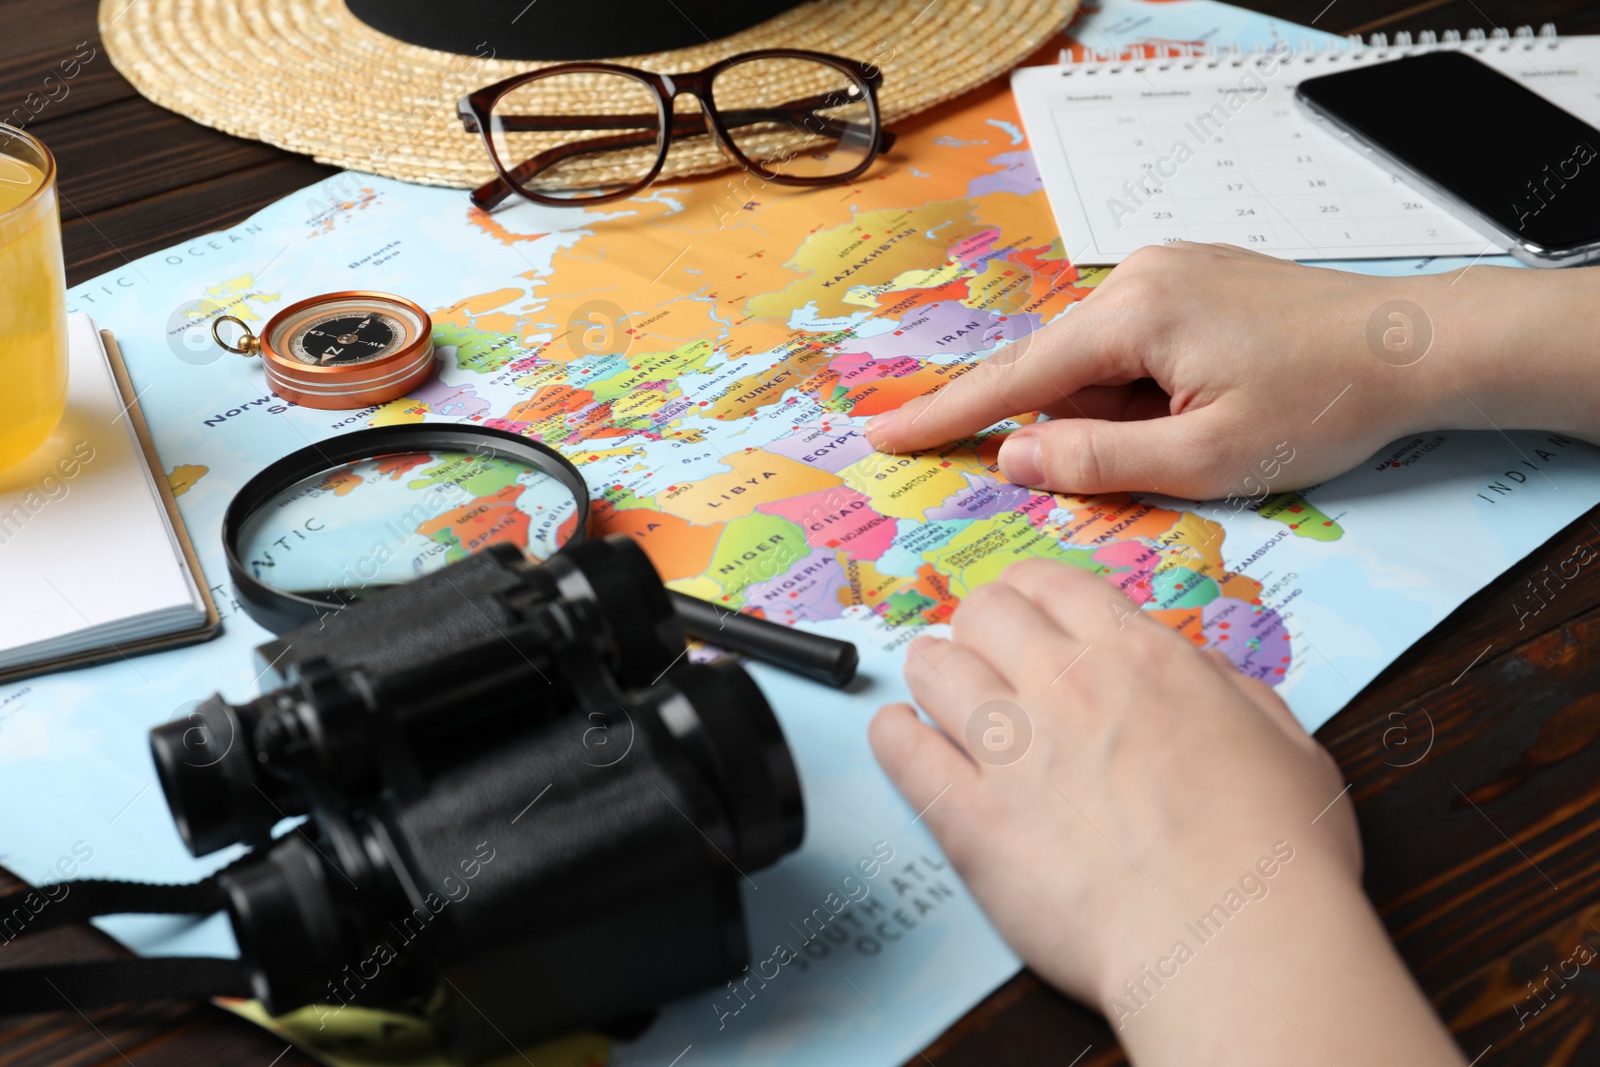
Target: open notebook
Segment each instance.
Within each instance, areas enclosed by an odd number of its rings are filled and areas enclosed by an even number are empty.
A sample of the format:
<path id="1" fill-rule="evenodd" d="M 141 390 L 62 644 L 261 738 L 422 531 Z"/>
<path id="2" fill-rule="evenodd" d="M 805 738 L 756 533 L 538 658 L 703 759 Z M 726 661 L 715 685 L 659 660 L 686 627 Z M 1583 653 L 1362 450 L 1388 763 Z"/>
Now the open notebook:
<path id="1" fill-rule="evenodd" d="M 212 637 L 220 628 L 216 610 L 199 575 L 199 569 L 110 336 L 97 333 L 88 315 L 69 315 L 70 372 L 68 409 L 53 437 L 19 465 L 0 472 L 0 681 L 69 666 L 77 666 Z"/>
<path id="2" fill-rule="evenodd" d="M 1332 259 L 1467 255 L 1504 251 L 1499 239 L 1487 238 L 1305 114 L 1295 104 L 1294 89 L 1305 78 L 1437 49 L 1456 49 L 1474 56 L 1591 124 L 1600 125 L 1600 37 L 1558 37 L 1548 25 L 1538 36 L 1529 29 L 1434 36 L 1360 39 L 1293 46 L 1283 40 L 1269 53 L 1187 46 L 1096 56 L 1055 66 L 1022 67 L 1012 73 L 1011 84 L 1052 208 L 1073 263 L 1116 264 L 1140 247 L 1179 240 L 1227 242 L 1287 259 Z"/>

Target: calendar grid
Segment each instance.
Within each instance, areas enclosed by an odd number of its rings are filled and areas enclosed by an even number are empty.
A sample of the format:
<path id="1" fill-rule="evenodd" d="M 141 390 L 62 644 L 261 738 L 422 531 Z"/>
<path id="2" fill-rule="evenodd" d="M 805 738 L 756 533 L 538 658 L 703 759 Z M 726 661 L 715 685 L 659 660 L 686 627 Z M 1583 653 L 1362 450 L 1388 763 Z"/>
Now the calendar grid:
<path id="1" fill-rule="evenodd" d="M 1345 52 L 1273 50 L 1246 56 L 1206 56 L 1187 62 L 1112 62 L 1063 67 L 1024 67 L 1012 74 L 1013 90 L 1070 259 L 1081 264 L 1117 263 L 1140 247 L 1179 240 L 1228 242 L 1286 258 L 1323 259 L 1484 254 L 1494 242 L 1385 169 L 1349 139 L 1314 121 L 1293 100 L 1298 81 L 1347 64 L 1379 62 L 1413 52 L 1349 46 Z M 1600 120 L 1600 39 L 1524 35 L 1452 41 L 1436 46 L 1468 49 L 1593 124 Z M 1561 54 L 1545 69 L 1528 57 L 1535 50 Z"/>

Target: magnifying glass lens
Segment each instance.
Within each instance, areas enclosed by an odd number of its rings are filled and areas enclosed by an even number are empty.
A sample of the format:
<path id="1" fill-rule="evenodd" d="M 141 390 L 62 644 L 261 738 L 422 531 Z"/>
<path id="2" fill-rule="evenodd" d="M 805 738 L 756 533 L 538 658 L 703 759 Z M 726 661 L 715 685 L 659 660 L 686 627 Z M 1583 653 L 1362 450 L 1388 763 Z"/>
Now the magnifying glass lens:
<path id="1" fill-rule="evenodd" d="M 582 475 L 568 460 L 543 443 L 484 426 L 412 424 L 356 430 L 292 452 L 263 468 L 238 490 L 223 516 L 222 537 L 231 583 L 245 612 L 260 625 L 279 635 L 337 612 L 353 600 L 406 583 L 500 543 L 511 544 L 536 562 L 545 562 L 565 546 L 586 540 L 590 497 Z M 858 654 L 852 644 L 733 612 L 678 592 L 671 592 L 674 609 L 685 630 L 731 651 L 746 653 L 835 686 L 848 685 L 855 675 Z"/>
<path id="2" fill-rule="evenodd" d="M 295 483 L 265 502 L 242 525 L 237 545 L 241 565 L 261 583 L 280 592 L 309 596 L 337 592 L 343 600 L 409 582 L 497 543 L 512 543 L 533 559 L 545 561 L 573 536 L 579 521 L 579 505 L 569 488 L 553 475 L 512 458 L 451 451 L 419 451 L 387 455 L 337 465 Z"/>

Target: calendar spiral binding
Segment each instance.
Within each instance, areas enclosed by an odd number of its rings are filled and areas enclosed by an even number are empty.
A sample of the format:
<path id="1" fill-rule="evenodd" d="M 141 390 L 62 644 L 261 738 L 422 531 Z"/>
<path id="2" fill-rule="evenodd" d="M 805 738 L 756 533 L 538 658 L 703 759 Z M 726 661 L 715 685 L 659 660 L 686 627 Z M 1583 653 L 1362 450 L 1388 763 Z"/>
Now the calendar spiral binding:
<path id="1" fill-rule="evenodd" d="M 1436 51 L 1453 50 L 1481 54 L 1489 51 L 1557 51 L 1562 41 L 1553 23 L 1546 22 L 1536 32 L 1527 24 L 1512 30 L 1500 27 L 1487 32 L 1477 27 L 1464 34 L 1452 29 L 1438 35 L 1429 29 L 1414 37 L 1407 31 L 1398 32 L 1391 43 L 1386 33 L 1375 33 L 1365 40 L 1356 34 L 1318 44 L 1306 38 L 1297 50 L 1282 38 L 1270 47 L 1258 43 L 1247 51 L 1235 42 L 1218 48 L 1214 43 L 1138 45 L 1122 50 L 1084 48 L 1083 58 L 1075 58 L 1070 49 L 1060 49 L 1057 65 L 1063 76 L 1109 74 L 1131 71 L 1233 67 L 1267 62 L 1300 63 L 1378 62 Z"/>

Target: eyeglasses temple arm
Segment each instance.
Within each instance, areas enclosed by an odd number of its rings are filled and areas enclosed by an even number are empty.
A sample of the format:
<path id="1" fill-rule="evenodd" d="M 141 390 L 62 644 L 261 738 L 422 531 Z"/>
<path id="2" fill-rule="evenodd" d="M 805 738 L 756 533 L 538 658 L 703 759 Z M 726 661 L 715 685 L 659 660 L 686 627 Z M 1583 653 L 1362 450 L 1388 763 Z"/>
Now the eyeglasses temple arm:
<path id="1" fill-rule="evenodd" d="M 534 155 L 510 170 L 515 182 L 522 183 L 549 167 L 574 156 L 594 152 L 651 146 L 658 141 L 655 132 L 641 132 L 636 134 L 595 138 L 563 144 Z M 515 190 L 504 178 L 498 176 L 472 192 L 471 199 L 476 206 L 488 210 L 502 202 Z M 678 136 L 705 132 L 695 116 L 683 116 L 674 120 L 674 134 Z M 597 128 L 592 125 L 578 128 Z"/>

